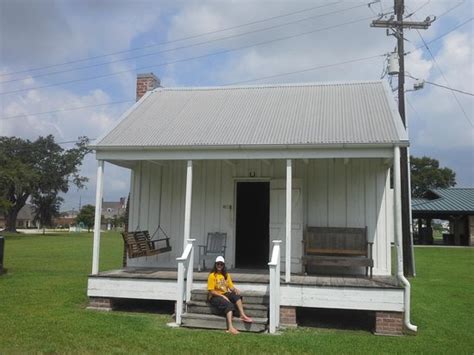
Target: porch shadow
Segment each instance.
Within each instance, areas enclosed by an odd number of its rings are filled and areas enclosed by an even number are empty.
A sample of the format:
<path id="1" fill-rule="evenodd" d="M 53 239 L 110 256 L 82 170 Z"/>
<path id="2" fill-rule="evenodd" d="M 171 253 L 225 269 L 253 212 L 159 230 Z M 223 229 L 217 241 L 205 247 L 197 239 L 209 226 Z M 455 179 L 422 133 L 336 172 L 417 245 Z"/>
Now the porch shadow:
<path id="1" fill-rule="evenodd" d="M 173 315 L 175 310 L 175 301 L 156 300 L 134 299 L 122 299 L 114 298 L 113 301 L 113 310 L 118 311 L 140 313 L 149 313 L 156 314 Z"/>
<path id="2" fill-rule="evenodd" d="M 375 323 L 375 317 L 374 312 L 368 311 L 348 310 L 313 308 L 297 308 L 296 314 L 298 326 L 310 327 L 339 330 L 360 330 L 369 332 L 373 331 Z"/>

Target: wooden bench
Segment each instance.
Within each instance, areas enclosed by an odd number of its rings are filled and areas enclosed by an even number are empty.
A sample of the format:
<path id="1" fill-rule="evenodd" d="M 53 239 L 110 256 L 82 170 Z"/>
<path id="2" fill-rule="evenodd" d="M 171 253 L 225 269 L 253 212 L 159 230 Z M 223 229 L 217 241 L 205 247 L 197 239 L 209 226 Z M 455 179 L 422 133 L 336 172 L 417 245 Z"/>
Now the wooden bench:
<path id="1" fill-rule="evenodd" d="M 372 253 L 372 247 L 373 243 L 367 241 L 367 228 L 352 228 L 330 227 L 307 227 L 304 240 L 304 253 L 303 262 L 306 268 L 308 265 L 321 266 L 354 267 L 365 267 L 366 271 L 367 276 L 370 268 L 370 277 L 372 277 L 373 262 Z"/>
<path id="2" fill-rule="evenodd" d="M 126 247 L 127 253 L 129 258 L 135 258 L 139 257 L 155 255 L 166 252 L 171 251 L 171 248 L 168 237 L 159 239 L 151 239 L 149 232 L 145 230 L 146 231 L 123 232 L 122 234 Z"/>

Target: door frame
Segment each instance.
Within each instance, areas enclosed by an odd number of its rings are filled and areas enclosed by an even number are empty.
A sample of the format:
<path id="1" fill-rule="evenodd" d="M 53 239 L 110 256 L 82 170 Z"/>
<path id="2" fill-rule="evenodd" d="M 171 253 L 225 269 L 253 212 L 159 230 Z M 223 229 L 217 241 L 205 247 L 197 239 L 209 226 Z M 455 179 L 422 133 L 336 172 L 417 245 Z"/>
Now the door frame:
<path id="1" fill-rule="evenodd" d="M 239 182 L 266 182 L 270 183 L 272 179 L 271 177 L 234 177 L 233 180 L 234 188 L 233 199 L 234 203 L 233 214 L 233 233 L 234 237 L 232 241 L 233 255 L 233 262 L 230 268 L 234 268 L 236 265 L 236 260 L 237 226 L 237 186 Z M 268 233 L 270 234 L 270 227 Z"/>

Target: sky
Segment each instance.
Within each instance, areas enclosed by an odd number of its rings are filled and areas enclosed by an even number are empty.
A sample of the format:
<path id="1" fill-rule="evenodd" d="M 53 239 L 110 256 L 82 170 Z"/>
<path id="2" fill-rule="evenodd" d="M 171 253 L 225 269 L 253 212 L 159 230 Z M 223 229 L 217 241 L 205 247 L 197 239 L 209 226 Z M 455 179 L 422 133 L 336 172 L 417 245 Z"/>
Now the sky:
<path id="1" fill-rule="evenodd" d="M 246 85 L 280 83 L 365 80 L 378 80 L 382 78 L 386 64 L 386 54 L 395 49 L 396 37 L 387 36 L 385 29 L 369 27 L 370 22 L 381 14 L 391 15 L 393 0 L 384 0 L 368 5 L 369 1 L 356 0 L 294 1 L 272 0 L 57 0 L 0 0 L 0 136 L 15 136 L 32 140 L 52 133 L 57 142 L 69 142 L 85 135 L 92 140 L 111 130 L 119 121 L 122 114 L 134 103 L 136 74 L 152 72 L 161 79 L 162 86 L 215 86 L 235 83 Z M 413 91 L 413 84 L 420 81 L 407 77 L 406 83 L 407 117 L 411 144 L 410 153 L 415 156 L 429 156 L 455 171 L 458 187 L 474 187 L 474 97 L 427 83 L 437 84 L 474 94 L 473 21 L 474 6 L 472 0 L 405 0 L 407 20 L 422 21 L 428 16 L 438 16 L 428 30 L 405 30 L 406 73 L 411 77 L 426 81 L 422 90 Z M 93 153 L 84 160 L 81 173 L 89 179 L 85 189 L 79 190 L 71 186 L 61 210 L 78 209 L 79 204 L 94 204 L 97 162 Z M 114 201 L 129 194 L 129 170 L 106 164 L 105 171 L 104 201 Z M 65 149 L 73 148 L 73 143 L 62 143 Z M 393 78 L 391 87 L 396 88 L 397 80 Z M 386 74 L 382 80 L 391 80 Z"/>

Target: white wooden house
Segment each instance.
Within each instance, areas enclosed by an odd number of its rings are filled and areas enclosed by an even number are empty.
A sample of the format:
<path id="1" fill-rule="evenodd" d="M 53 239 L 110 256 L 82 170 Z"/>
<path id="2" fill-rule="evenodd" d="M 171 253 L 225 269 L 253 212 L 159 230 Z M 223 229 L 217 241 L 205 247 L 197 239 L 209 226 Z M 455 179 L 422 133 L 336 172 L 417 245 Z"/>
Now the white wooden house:
<path id="1" fill-rule="evenodd" d="M 208 232 L 227 233 L 226 264 L 241 277 L 236 281 L 242 289 L 265 292 L 270 298 L 270 332 L 279 326 L 279 309 L 286 322 L 296 307 L 308 307 L 367 310 L 376 312 L 378 332 L 391 332 L 383 327 L 384 319 L 392 317 L 402 326 L 402 321 L 411 330 L 417 329 L 410 324 L 409 306 L 410 288 L 399 267 L 392 269 L 392 239 L 398 247 L 400 237 L 399 148 L 408 145 L 408 139 L 388 85 L 380 81 L 363 82 L 296 84 L 239 87 L 157 88 L 147 92 L 95 146 L 98 163 L 97 196 L 96 208 L 100 211 L 103 185 L 107 180 L 103 162 L 129 168 L 131 173 L 129 230 L 147 230 L 152 234 L 160 225 L 170 237 L 171 251 L 157 255 L 130 259 L 123 270 L 99 270 L 100 229 L 96 227 L 94 237 L 93 271 L 89 278 L 88 295 L 96 306 L 115 298 L 176 300 L 180 304 L 190 300 L 191 289 L 205 289 L 206 274 L 197 273 L 197 245 L 205 243 Z M 324 227 L 367 227 L 367 239 L 373 243 L 374 278 L 347 275 L 339 278 L 328 276 L 306 275 L 302 262 L 304 252 L 303 239 L 307 226 Z M 395 195 L 389 180 L 393 166 Z M 177 323 L 181 322 L 181 307 L 177 306 Z M 401 248 L 397 247 L 398 264 L 401 263 Z M 252 280 L 251 274 L 264 276 Z"/>

